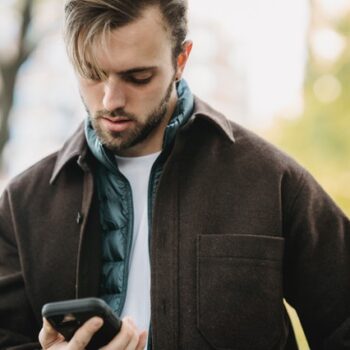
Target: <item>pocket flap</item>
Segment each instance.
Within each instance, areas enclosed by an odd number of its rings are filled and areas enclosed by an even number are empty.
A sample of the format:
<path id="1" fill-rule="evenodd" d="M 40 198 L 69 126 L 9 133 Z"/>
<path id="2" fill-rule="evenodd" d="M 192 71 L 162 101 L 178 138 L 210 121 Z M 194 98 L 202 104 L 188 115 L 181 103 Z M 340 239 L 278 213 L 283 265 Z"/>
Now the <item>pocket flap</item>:
<path id="1" fill-rule="evenodd" d="M 198 236 L 198 253 L 199 257 L 224 257 L 247 258 L 270 260 L 281 260 L 283 255 L 284 238 L 272 236 L 250 235 L 220 234 L 207 234 Z"/>

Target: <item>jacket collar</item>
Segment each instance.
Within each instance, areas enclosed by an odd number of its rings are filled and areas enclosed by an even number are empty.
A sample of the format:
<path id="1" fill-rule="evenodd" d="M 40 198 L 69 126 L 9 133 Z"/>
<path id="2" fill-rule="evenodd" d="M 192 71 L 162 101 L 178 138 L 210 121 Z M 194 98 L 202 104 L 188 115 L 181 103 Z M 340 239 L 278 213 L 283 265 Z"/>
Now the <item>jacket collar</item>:
<path id="1" fill-rule="evenodd" d="M 234 143 L 235 140 L 232 127 L 228 119 L 222 114 L 203 101 L 199 98 L 195 96 L 194 101 L 194 112 L 192 118 L 193 121 L 198 118 L 204 118 L 210 122 L 220 130 L 224 133 L 229 140 Z"/>
<path id="2" fill-rule="evenodd" d="M 56 162 L 50 180 L 50 185 L 54 182 L 58 175 L 65 166 L 70 162 L 75 159 L 78 165 L 84 170 L 88 169 L 86 161 L 88 150 L 84 132 L 84 127 L 82 122 L 73 135 L 66 141 L 62 147 L 58 152 Z"/>
<path id="3" fill-rule="evenodd" d="M 57 159 L 54 167 L 50 181 L 52 185 L 58 175 L 67 164 L 75 159 L 77 163 L 84 171 L 88 171 L 88 167 L 86 159 L 88 155 L 89 151 L 84 131 L 84 125 L 82 123 L 77 130 L 65 143 L 57 155 Z M 198 118 L 203 118 L 209 121 L 214 126 L 221 130 L 224 134 L 231 142 L 235 142 L 232 127 L 224 115 L 215 110 L 206 103 L 194 95 L 194 108 L 193 115 L 189 122 L 193 122 Z"/>

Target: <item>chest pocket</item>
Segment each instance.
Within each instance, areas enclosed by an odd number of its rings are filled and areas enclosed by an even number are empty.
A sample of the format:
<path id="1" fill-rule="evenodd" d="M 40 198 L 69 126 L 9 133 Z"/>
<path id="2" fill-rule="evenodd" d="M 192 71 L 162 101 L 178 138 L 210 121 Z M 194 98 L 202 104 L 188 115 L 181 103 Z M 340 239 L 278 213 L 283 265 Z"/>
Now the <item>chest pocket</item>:
<path id="1" fill-rule="evenodd" d="M 214 349 L 231 349 L 248 350 L 255 349 L 270 349 L 274 346 L 280 335 L 283 315 L 282 270 L 282 262 L 284 239 L 278 237 L 247 235 L 198 235 L 197 245 L 197 328 Z"/>

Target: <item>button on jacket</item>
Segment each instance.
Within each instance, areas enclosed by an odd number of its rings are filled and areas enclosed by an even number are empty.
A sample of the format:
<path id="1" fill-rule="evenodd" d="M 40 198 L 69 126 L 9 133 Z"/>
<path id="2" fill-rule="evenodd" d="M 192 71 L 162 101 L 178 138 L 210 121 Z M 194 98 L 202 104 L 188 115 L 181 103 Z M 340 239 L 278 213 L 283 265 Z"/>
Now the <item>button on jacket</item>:
<path id="1" fill-rule="evenodd" d="M 227 119 L 196 98 L 193 116 L 178 130 L 172 150 L 164 166 L 158 186 L 153 210 L 151 246 L 151 314 L 153 350 L 256 349 L 296 349 L 295 339 L 283 303 L 283 297 L 297 310 L 312 349 L 350 349 L 350 224 L 348 219 L 308 173 L 287 156 L 257 136 Z M 82 125 L 60 151 L 44 159 L 11 181 L 0 200 L 0 348 L 30 349 L 39 347 L 37 340 L 42 321 L 40 313 L 42 305 L 47 302 L 98 295 L 101 266 L 101 231 L 94 179 L 95 161 L 86 144 Z"/>

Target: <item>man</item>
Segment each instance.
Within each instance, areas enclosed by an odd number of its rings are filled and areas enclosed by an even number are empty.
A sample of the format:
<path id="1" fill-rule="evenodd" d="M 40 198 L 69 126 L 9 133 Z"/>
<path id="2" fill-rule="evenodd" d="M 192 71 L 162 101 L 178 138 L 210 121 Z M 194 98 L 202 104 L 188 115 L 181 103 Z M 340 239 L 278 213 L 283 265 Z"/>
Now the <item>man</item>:
<path id="1" fill-rule="evenodd" d="M 47 302 L 94 296 L 104 299 L 123 320 L 122 331 L 103 349 L 297 349 L 296 342 L 283 302 L 283 297 L 297 309 L 312 349 L 345 349 L 350 347 L 348 340 L 350 325 L 350 222 L 307 172 L 288 157 L 258 137 L 232 122 L 192 95 L 185 81 L 181 79 L 192 45 L 186 38 L 186 0 L 68 0 L 66 4 L 66 41 L 68 53 L 76 71 L 80 90 L 88 115 L 85 122 L 60 151 L 44 159 L 13 180 L 1 197 L 0 208 L 0 348 L 84 349 L 93 335 L 102 326 L 102 320 L 95 316 L 81 327 L 69 343 L 45 321 L 42 327 L 41 308 Z"/>

